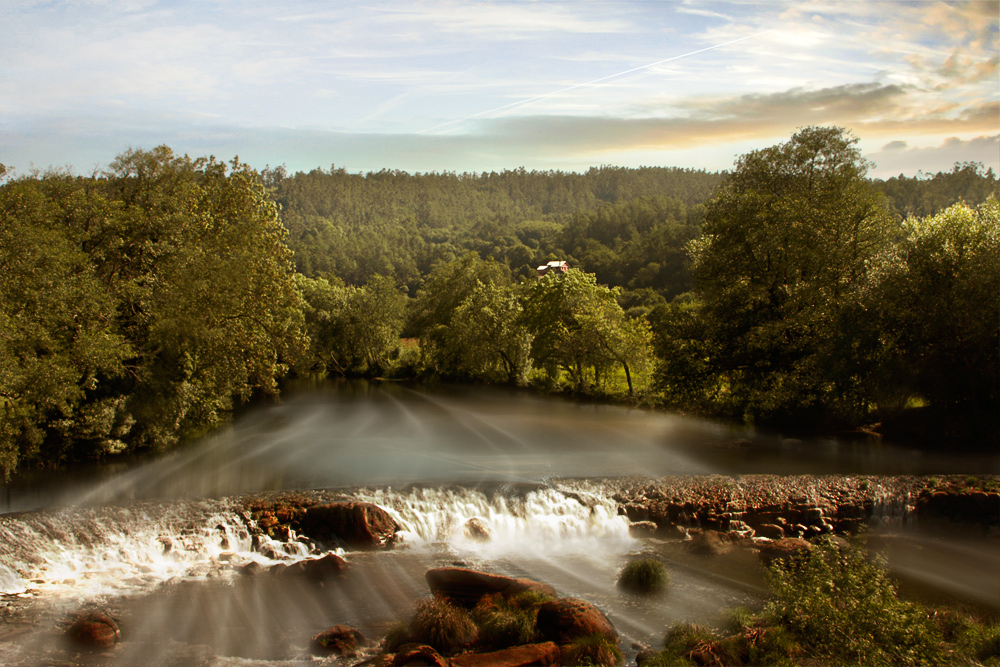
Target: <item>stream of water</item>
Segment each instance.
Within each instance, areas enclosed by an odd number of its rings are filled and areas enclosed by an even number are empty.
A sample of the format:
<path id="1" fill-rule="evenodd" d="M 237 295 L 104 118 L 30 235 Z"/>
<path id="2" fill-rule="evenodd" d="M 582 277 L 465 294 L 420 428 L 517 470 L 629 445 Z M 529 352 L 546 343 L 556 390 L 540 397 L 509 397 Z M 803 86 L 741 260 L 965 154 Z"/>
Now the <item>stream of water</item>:
<path id="1" fill-rule="evenodd" d="M 777 473 L 919 474 L 1000 472 L 1000 457 L 936 457 L 884 443 L 832 440 L 806 442 L 668 414 L 599 405 L 584 405 L 517 393 L 461 388 L 420 391 L 404 386 L 326 383 L 297 388 L 282 403 L 250 409 L 228 427 L 183 450 L 157 460 L 6 488 L 6 514 L 0 515 L 1 665 L 243 665 L 312 664 L 309 637 L 333 624 L 350 624 L 374 639 L 408 615 L 415 601 L 428 594 L 423 575 L 427 568 L 457 563 L 551 583 L 560 594 L 587 598 L 606 611 L 624 637 L 623 647 L 634 656 L 633 642 L 658 645 L 665 629 L 678 620 L 717 622 L 727 607 L 760 604 L 764 590 L 763 571 L 748 551 L 711 559 L 689 555 L 677 542 L 633 538 L 602 480 L 631 476 Z M 240 574 L 247 564 L 289 563 L 307 557 L 308 549 L 296 540 L 280 543 L 252 539 L 238 495 L 295 489 L 333 489 L 387 508 L 403 527 L 401 548 L 385 553 L 340 552 L 351 565 L 350 576 L 323 584 L 287 577 Z M 1000 549 L 995 542 L 942 541 L 907 533 L 901 537 L 882 537 L 900 572 L 921 586 L 1000 609 Z M 100 604 L 122 621 L 123 641 L 112 652 L 83 653 L 61 641 L 62 624 L 72 612 Z M 650 552 L 669 564 L 672 586 L 664 599 L 635 598 L 616 589 L 616 574 L 629 558 Z M 468 539 L 461 527 L 473 516 L 488 523 L 494 538 L 486 544 Z M 888 530 L 906 531 L 887 498 Z"/>

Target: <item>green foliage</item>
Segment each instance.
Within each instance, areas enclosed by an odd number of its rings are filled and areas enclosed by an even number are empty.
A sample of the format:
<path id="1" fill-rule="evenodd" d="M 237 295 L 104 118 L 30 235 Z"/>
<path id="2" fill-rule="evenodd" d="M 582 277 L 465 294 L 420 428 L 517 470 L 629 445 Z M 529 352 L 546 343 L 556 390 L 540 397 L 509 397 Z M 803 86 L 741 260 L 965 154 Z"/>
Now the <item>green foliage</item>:
<path id="1" fill-rule="evenodd" d="M 523 321 L 532 335 L 532 355 L 536 363 L 544 369 L 553 382 L 557 379 L 560 371 L 567 373 L 577 391 L 585 390 L 588 377 L 592 377 L 595 387 L 614 365 L 620 365 L 624 371 L 630 394 L 634 391 L 632 371 L 645 369 L 649 361 L 651 333 L 646 320 L 628 320 L 615 298 L 618 291 L 597 284 L 595 275 L 571 268 L 564 273 L 550 272 L 534 282 L 526 285 L 523 298 L 524 308 Z"/>
<path id="2" fill-rule="evenodd" d="M 892 390 L 904 397 L 913 392 L 925 397 L 933 407 L 947 407 L 996 421 L 1000 400 L 1000 359 L 995 352 L 1000 346 L 1000 301 L 996 298 L 1000 291 L 1000 201 L 993 197 L 975 209 L 960 203 L 932 217 L 905 220 L 902 240 L 883 257 L 878 283 L 872 290 L 872 308 L 878 310 L 888 349 L 881 379 L 885 394 Z"/>
<path id="3" fill-rule="evenodd" d="M 190 160 L 161 147 L 151 151 L 128 151 L 115 160 L 105 175 L 83 178 L 55 172 L 13 180 L 0 187 L 0 364 L 0 397 L 0 459 L 7 475 L 20 463 L 55 465 L 68 459 L 101 456 L 142 447 L 160 448 L 219 424 L 234 402 L 277 391 L 277 381 L 303 346 L 301 299 L 291 277 L 291 257 L 277 213 L 252 170 L 236 161 L 227 166 L 212 159 Z"/>
<path id="4" fill-rule="evenodd" d="M 871 560 L 860 548 L 841 549 L 830 542 L 815 547 L 806 558 L 790 565 L 775 565 L 768 573 L 773 597 L 765 609 L 764 616 L 768 623 L 786 628 L 809 655 L 821 656 L 842 664 L 891 665 L 937 665 L 944 659 L 942 634 L 923 607 L 899 599 L 880 559 Z"/>
<path id="5" fill-rule="evenodd" d="M 770 420 L 805 411 L 834 407 L 843 412 L 864 410 L 864 400 L 858 389 L 866 369 L 866 347 L 845 344 L 843 334 L 856 328 L 859 310 L 852 307 L 865 284 L 869 263 L 890 241 L 893 223 L 881 199 L 864 177 L 867 166 L 855 144 L 857 140 L 840 128 L 807 128 L 794 135 L 789 142 L 743 155 L 731 175 L 706 206 L 704 237 L 691 246 L 700 305 L 696 338 L 705 342 L 691 351 L 709 354 L 710 367 L 727 394 L 719 404 L 754 420 Z"/>
<path id="6" fill-rule="evenodd" d="M 653 595 L 663 593 L 669 584 L 669 575 L 663 563 L 656 559 L 647 557 L 633 560 L 626 564 L 620 573 L 617 582 L 618 587 L 633 593 L 648 595 Z"/>
<path id="7" fill-rule="evenodd" d="M 563 664 L 584 667 L 616 667 L 624 663 L 624 656 L 618 646 L 617 641 L 603 634 L 598 633 L 575 639 L 569 644 L 561 647 Z"/>
<path id="8" fill-rule="evenodd" d="M 477 629 L 468 612 L 442 597 L 433 597 L 418 603 L 414 615 L 409 624 L 408 640 L 429 645 L 443 654 L 450 654 L 475 642 L 478 635 Z"/>

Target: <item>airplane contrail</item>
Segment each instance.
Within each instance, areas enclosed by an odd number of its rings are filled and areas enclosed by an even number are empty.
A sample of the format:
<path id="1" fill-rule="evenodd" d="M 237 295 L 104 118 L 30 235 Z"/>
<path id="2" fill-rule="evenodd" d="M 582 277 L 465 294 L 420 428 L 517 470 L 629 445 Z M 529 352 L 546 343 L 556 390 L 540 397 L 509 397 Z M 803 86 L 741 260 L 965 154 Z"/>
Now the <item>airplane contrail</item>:
<path id="1" fill-rule="evenodd" d="M 574 85 L 526 100 L 522 100 L 498 107 L 473 114 L 460 119 L 452 120 L 418 132 L 419 135 L 433 132 L 442 128 L 461 123 L 485 115 L 517 108 L 524 106 L 583 87 L 594 85 L 612 79 L 669 62 L 678 60 L 746 40 L 774 31 L 771 29 L 676 56 L 671 57 L 592 80 Z"/>

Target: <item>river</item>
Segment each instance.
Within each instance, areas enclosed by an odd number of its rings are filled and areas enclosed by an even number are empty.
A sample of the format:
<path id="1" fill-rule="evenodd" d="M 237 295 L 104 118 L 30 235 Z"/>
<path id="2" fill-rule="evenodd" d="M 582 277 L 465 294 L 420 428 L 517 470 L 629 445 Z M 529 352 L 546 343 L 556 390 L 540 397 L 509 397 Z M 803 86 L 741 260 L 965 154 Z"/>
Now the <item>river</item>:
<path id="1" fill-rule="evenodd" d="M 624 637 L 623 648 L 633 656 L 632 643 L 658 644 L 666 627 L 679 620 L 717 622 L 727 606 L 760 604 L 764 591 L 763 572 L 751 556 L 740 552 L 723 559 L 694 558 L 675 542 L 632 538 L 603 480 L 635 476 L 775 474 L 1000 474 L 1000 456 L 930 454 L 871 439 L 799 439 L 665 413 L 570 401 L 511 391 L 464 387 L 415 388 L 404 384 L 329 383 L 294 386 L 281 402 L 248 409 L 230 425 L 174 453 L 149 461 L 99 468 L 7 487 L 0 525 L 0 584 L 5 622 L 0 637 L 1 664 L 228 665 L 314 664 L 308 638 L 331 624 L 351 624 L 374 638 L 408 614 L 414 601 L 428 593 L 422 574 L 430 567 L 458 563 L 549 582 L 560 594 L 587 598 L 606 610 Z M 305 557 L 306 548 L 278 544 L 270 552 L 248 535 L 237 496 L 287 490 L 329 490 L 388 507 L 404 528 L 404 548 L 382 553 L 343 553 L 353 568 L 336 587 L 266 576 L 242 577 L 234 565 L 253 561 L 263 565 Z M 968 542 L 909 534 L 878 537 L 895 557 L 900 572 L 939 595 L 990 605 L 994 588 L 1000 592 L 1000 549 L 995 542 Z M 109 653 L 82 653 L 61 640 L 62 624 L 71 613 L 97 604 L 111 610 L 123 625 L 123 641 Z M 664 599 L 633 598 L 615 588 L 616 573 L 631 556 L 653 552 L 671 567 L 671 589 Z M 487 519 L 495 535 L 488 545 L 466 540 L 460 528 L 472 516 Z M 956 573 L 955 558 L 968 565 Z"/>

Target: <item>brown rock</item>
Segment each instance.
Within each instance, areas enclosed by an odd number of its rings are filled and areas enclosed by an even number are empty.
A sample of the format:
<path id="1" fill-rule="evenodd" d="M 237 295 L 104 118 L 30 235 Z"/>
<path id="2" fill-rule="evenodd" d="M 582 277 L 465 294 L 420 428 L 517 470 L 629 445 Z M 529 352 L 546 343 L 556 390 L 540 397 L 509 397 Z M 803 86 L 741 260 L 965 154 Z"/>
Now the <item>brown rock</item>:
<path id="1" fill-rule="evenodd" d="M 477 517 L 468 520 L 464 526 L 464 535 L 466 539 L 472 542 L 486 543 L 492 541 L 492 533 L 489 526 L 485 520 Z"/>
<path id="2" fill-rule="evenodd" d="M 660 656 L 660 652 L 650 648 L 646 648 L 641 650 L 640 650 L 635 659 L 637 667 L 641 667 L 646 663 L 656 660 Z"/>
<path id="3" fill-rule="evenodd" d="M 544 638 L 561 643 L 567 643 L 579 638 L 597 634 L 604 635 L 617 641 L 618 633 L 614 626 L 604 613 L 592 604 L 584 600 L 575 598 L 563 598 L 544 603 L 539 609 L 537 619 L 537 629 Z"/>
<path id="4" fill-rule="evenodd" d="M 760 526 L 756 530 L 756 536 L 765 537 L 774 540 L 785 538 L 785 531 L 781 526 L 774 524 L 765 524 Z"/>
<path id="5" fill-rule="evenodd" d="M 560 664 L 561 655 L 559 647 L 553 642 L 525 645 L 488 653 L 462 655 L 451 659 L 451 667 L 511 667 L 550 666 Z"/>
<path id="6" fill-rule="evenodd" d="M 390 548 L 394 545 L 400 526 L 387 511 L 376 505 L 363 502 L 351 501 L 312 506 L 306 510 L 301 523 L 303 532 L 314 540 L 327 542 L 340 541 L 353 548 L 360 549 L 377 549 Z"/>
<path id="7" fill-rule="evenodd" d="M 526 579 L 509 577 L 462 568 L 433 568 L 425 573 L 425 578 L 432 592 L 442 595 L 463 606 L 471 608 L 486 594 L 495 594 L 512 595 L 527 590 L 533 590 L 546 595 L 555 596 L 555 589 L 547 584 Z"/>
<path id="8" fill-rule="evenodd" d="M 324 650 L 342 655 L 351 655 L 357 652 L 358 648 L 366 642 L 365 638 L 361 632 L 352 627 L 344 625 L 335 625 L 319 633 L 312 638 L 313 645 Z"/>
<path id="9" fill-rule="evenodd" d="M 731 550 L 733 546 L 728 536 L 717 531 L 711 530 L 705 530 L 699 535 L 694 536 L 692 540 L 687 544 L 687 548 L 694 553 L 705 555 L 720 555 L 726 553 Z"/>
<path id="10" fill-rule="evenodd" d="M 760 550 L 759 557 L 761 561 L 764 565 L 769 565 L 778 560 L 786 562 L 790 562 L 793 558 L 800 555 L 809 553 L 813 546 L 808 542 L 800 538 L 782 538 L 762 545 Z"/>
<path id="11" fill-rule="evenodd" d="M 275 566 L 274 574 L 303 576 L 313 579 L 322 579 L 334 576 L 343 576 L 347 571 L 350 565 L 342 558 L 332 552 L 322 557 L 299 561 L 284 567 Z"/>
<path id="12" fill-rule="evenodd" d="M 83 615 L 76 619 L 67 630 L 67 636 L 74 641 L 87 646 L 104 648 L 112 646 L 122 638 L 116 621 L 103 612 L 95 611 Z"/>
<path id="13" fill-rule="evenodd" d="M 431 667 L 449 667 L 448 662 L 432 647 L 425 645 L 408 644 L 401 647 L 394 656 L 392 663 L 393 667 L 402 667 L 408 665 L 419 665 Z"/>
<path id="14" fill-rule="evenodd" d="M 634 538 L 651 537 L 657 533 L 658 527 L 656 523 L 651 521 L 637 521 L 629 524 L 629 530 L 630 536 Z"/>

